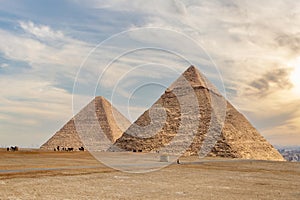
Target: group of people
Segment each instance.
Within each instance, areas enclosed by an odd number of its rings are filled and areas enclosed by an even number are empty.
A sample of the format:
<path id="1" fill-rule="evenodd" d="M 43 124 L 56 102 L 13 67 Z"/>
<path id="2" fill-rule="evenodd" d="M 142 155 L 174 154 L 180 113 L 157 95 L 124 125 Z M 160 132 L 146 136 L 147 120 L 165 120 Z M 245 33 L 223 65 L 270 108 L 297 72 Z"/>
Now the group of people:
<path id="1" fill-rule="evenodd" d="M 56 146 L 58 147 L 54 148 L 54 151 L 74 151 L 74 149 L 75 148 L 71 147 L 66 148 L 68 147 L 64 147 Z M 80 151 L 84 151 L 84 147 L 79 147 L 78 150 Z"/>
<path id="2" fill-rule="evenodd" d="M 18 151 L 20 149 L 16 146 L 10 146 L 12 147 L 7 147 L 7 151 Z"/>

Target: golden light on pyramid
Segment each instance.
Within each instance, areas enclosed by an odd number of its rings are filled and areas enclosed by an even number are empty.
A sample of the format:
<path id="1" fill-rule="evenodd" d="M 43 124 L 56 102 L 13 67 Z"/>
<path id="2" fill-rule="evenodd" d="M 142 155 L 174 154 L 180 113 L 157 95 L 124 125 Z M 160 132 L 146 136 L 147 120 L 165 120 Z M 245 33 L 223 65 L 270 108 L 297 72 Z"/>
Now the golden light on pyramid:
<path id="1" fill-rule="evenodd" d="M 177 79 L 152 106 L 162 105 L 168 112 L 167 119 L 163 122 L 163 127 L 159 131 L 154 127 L 148 129 L 147 133 L 152 131 L 151 137 L 139 137 L 140 130 L 135 126 L 144 126 L 153 122 L 147 111 L 143 113 L 123 134 L 120 138 L 116 140 L 115 146 L 120 149 L 127 151 L 136 151 L 149 152 L 164 151 L 170 154 L 182 154 L 181 148 L 185 150 L 184 155 L 189 156 L 197 155 L 201 156 L 224 157 L 246 159 L 269 160 L 284 160 L 279 153 L 251 124 L 242 114 L 221 95 L 216 91 L 214 87 L 196 67 L 191 66 Z M 190 93 L 194 93 L 197 97 L 199 113 L 195 112 L 181 112 L 181 105 L 179 104 L 175 94 L 173 94 L 178 89 L 180 96 L 189 98 Z M 194 132 L 191 142 L 184 137 L 179 137 L 173 145 L 172 139 L 178 135 L 180 126 L 184 128 L 181 136 L 186 136 L 192 132 Z M 182 78 L 186 79 L 192 87 L 192 91 L 187 90 L 182 84 Z M 189 119 L 186 123 L 181 124 L 182 119 Z M 223 107 L 225 110 L 225 117 L 222 112 Z M 188 105 L 192 101 L 186 101 Z M 215 109 L 216 106 L 222 109 Z M 222 124 L 222 127 L 218 126 Z"/>

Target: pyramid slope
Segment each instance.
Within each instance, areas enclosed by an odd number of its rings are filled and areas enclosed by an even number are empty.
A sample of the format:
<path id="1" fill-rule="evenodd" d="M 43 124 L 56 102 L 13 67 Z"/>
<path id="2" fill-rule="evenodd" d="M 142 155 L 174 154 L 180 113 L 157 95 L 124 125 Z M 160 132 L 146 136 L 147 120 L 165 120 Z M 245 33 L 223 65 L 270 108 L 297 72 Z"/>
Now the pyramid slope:
<path id="1" fill-rule="evenodd" d="M 52 150 L 58 146 L 60 146 L 60 148 L 65 147 L 69 147 L 78 148 L 84 146 L 77 132 L 75 127 L 74 120 L 72 119 L 69 121 L 58 131 L 45 143 L 40 147 L 41 149 L 48 150 Z"/>
<path id="2" fill-rule="evenodd" d="M 205 146 L 210 147 L 208 141 L 214 141 L 208 152 L 208 156 L 226 157 L 248 159 L 271 160 L 284 160 L 277 150 L 263 138 L 244 116 L 240 113 L 218 93 L 217 89 L 192 65 L 171 85 L 154 105 L 140 116 L 125 132 L 115 143 L 115 148 L 117 148 L 129 151 L 134 150 L 141 150 L 147 152 L 164 150 L 169 153 L 183 153 L 183 148 L 186 155 L 195 155 L 205 151 Z M 224 111 L 225 122 L 223 127 L 216 127 L 210 128 L 211 123 L 216 119 L 222 118 L 221 114 L 216 114 L 212 107 L 219 104 L 213 102 L 218 102 L 226 108 L 226 115 Z M 160 128 L 155 125 L 157 118 L 151 121 L 150 117 L 151 113 L 157 113 L 155 107 L 163 107 L 166 111 L 166 117 L 162 122 L 163 124 Z M 197 104 L 199 112 L 190 111 L 186 113 L 182 112 L 182 106 L 178 99 L 190 105 L 193 100 L 189 94 L 194 93 L 198 101 Z M 148 135 L 141 137 L 141 129 L 136 126 L 147 127 L 145 131 Z M 184 79 L 192 86 L 192 93 L 189 89 L 184 83 Z M 186 144 L 187 138 L 192 137 L 190 143 Z"/>
<path id="3" fill-rule="evenodd" d="M 70 120 L 58 131 L 45 143 L 41 147 L 41 149 L 52 150 L 58 146 L 63 147 L 72 147 L 76 149 L 83 146 L 88 146 L 92 144 L 88 141 L 98 142 L 94 140 L 99 140 L 104 139 L 99 132 L 103 132 L 108 139 L 110 143 L 115 142 L 130 125 L 130 122 L 119 112 L 103 97 L 96 97 L 75 116 Z M 90 140 L 86 140 L 87 137 Z"/>
<path id="4" fill-rule="evenodd" d="M 228 101 L 227 106 L 227 113 L 221 137 L 222 137 L 213 149 L 210 155 L 217 156 L 227 156 L 235 158 L 255 159 L 260 160 L 285 160 L 278 151 L 261 135 L 259 133 L 241 113 L 239 113 Z M 229 147 L 229 153 L 220 151 L 220 147 L 224 145 L 225 142 Z"/>

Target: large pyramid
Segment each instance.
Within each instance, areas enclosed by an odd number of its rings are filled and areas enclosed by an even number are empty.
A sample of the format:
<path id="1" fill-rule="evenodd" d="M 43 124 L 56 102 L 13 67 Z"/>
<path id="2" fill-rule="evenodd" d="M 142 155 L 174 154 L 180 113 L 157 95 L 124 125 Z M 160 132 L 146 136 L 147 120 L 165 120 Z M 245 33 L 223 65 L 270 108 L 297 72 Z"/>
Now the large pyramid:
<path id="1" fill-rule="evenodd" d="M 91 150 L 98 150 L 103 151 L 106 147 L 115 142 L 130 125 L 130 122 L 119 112 L 103 97 L 96 97 L 76 115 L 70 120 L 58 131 L 44 144 L 41 147 L 41 149 L 52 150 L 58 146 L 62 147 L 78 149 L 78 148 L 83 146 Z"/>
<path id="2" fill-rule="evenodd" d="M 118 150 L 133 151 L 154 152 L 158 151 L 177 154 L 182 152 L 186 155 L 197 155 L 235 158 L 265 160 L 284 160 L 277 150 L 269 143 L 260 134 L 241 113 L 236 110 L 194 66 L 191 66 L 176 80 L 154 104 L 151 108 L 142 114 L 124 133 L 109 150 L 113 151 Z"/>

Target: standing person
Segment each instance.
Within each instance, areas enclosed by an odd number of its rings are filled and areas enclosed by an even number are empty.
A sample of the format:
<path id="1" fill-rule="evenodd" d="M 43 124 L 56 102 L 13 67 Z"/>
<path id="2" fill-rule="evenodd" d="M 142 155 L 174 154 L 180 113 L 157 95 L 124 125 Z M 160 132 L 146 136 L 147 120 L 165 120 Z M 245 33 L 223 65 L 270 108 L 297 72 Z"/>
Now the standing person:
<path id="1" fill-rule="evenodd" d="M 178 158 L 177 160 L 177 164 L 180 164 L 180 162 Z"/>

